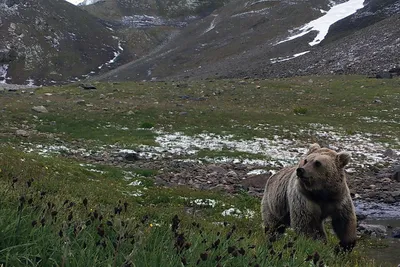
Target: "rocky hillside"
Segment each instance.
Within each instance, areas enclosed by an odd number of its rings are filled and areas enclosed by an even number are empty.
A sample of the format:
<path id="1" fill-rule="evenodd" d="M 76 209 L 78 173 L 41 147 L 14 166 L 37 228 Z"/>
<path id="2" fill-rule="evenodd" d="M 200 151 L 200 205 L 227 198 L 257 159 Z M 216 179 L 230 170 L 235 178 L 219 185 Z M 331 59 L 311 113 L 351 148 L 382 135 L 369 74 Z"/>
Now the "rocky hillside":
<path id="1" fill-rule="evenodd" d="M 86 74 L 99 72 L 99 68 L 114 58 L 119 52 L 118 40 L 114 39 L 112 32 L 91 15 L 75 6 L 63 0 L 32 0 L 28 1 L 14 0 L 0 0 L 0 58 L 0 82 L 24 84 L 28 83 L 43 84 L 73 80 Z"/>
<path id="2" fill-rule="evenodd" d="M 221 7 L 231 0 L 168 0 L 164 1 L 152 0 L 103 0 L 99 1 L 89 0 L 82 2 L 81 7 L 96 16 L 106 20 L 118 20 L 125 16 L 145 15 L 162 17 L 163 19 L 184 18 L 191 16 L 203 16 L 207 15 L 217 8 Z"/>
<path id="3" fill-rule="evenodd" d="M 123 41 L 124 51 L 123 56 L 125 60 L 136 60 L 151 53 L 158 50 L 167 42 L 174 37 L 185 27 L 190 23 L 209 14 L 214 10 L 222 6 L 231 0 L 219 0 L 215 1 L 207 0 L 169 0 L 165 1 L 149 0 L 87 0 L 78 5 L 83 9 L 102 20 L 115 30 L 115 34 Z"/>
<path id="4" fill-rule="evenodd" d="M 382 71 L 395 70 L 400 61 L 398 52 L 400 44 L 400 13 L 399 9 L 400 1 L 390 0 L 368 0 L 352 15 L 333 24 L 324 40 L 310 45 L 316 36 L 316 31 L 307 31 L 302 27 L 325 15 L 333 6 L 347 1 L 277 1 L 239 0 L 226 5 L 200 20 L 193 22 L 163 48 L 156 52 L 114 70 L 99 78 L 106 80 L 131 80 L 177 78 L 240 77 L 248 76 L 259 77 L 283 77 L 297 75 L 320 74 L 375 74 Z M 293 39 L 293 36 L 303 31 L 305 34 Z"/>

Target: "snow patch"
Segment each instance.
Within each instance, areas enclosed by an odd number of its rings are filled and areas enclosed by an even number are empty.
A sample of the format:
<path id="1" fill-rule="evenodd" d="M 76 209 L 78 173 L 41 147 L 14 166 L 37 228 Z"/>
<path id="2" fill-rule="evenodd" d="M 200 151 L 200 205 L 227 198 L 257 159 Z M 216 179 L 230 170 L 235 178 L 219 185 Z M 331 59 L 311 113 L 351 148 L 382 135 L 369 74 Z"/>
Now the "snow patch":
<path id="1" fill-rule="evenodd" d="M 205 34 L 212 30 L 216 27 L 216 20 L 218 16 L 219 15 L 214 15 L 215 17 L 212 21 L 209 27 L 205 30 L 203 34 Z"/>
<path id="2" fill-rule="evenodd" d="M 216 200 L 210 199 L 196 199 L 190 202 L 192 203 L 190 204 L 199 206 L 204 207 L 210 207 L 214 208 L 216 206 L 217 202 Z"/>
<path id="3" fill-rule="evenodd" d="M 293 59 L 306 54 L 310 52 L 311 51 L 306 51 L 299 53 L 295 54 L 292 56 L 285 57 L 271 58 L 270 60 L 272 64 L 286 61 Z"/>
<path id="4" fill-rule="evenodd" d="M 346 2 L 334 6 L 321 17 L 317 19 L 312 21 L 298 29 L 299 33 L 293 36 L 289 37 L 284 40 L 277 43 L 276 45 L 301 37 L 313 31 L 319 32 L 312 42 L 309 43 L 310 47 L 318 44 L 324 39 L 328 32 L 330 26 L 336 22 L 345 18 L 353 14 L 358 10 L 364 7 L 364 0 L 350 0 Z"/>
<path id="5" fill-rule="evenodd" d="M 264 174 L 269 172 L 269 171 L 262 169 L 257 169 L 253 170 L 247 173 L 246 175 L 248 176 L 259 175 Z"/>
<path id="6" fill-rule="evenodd" d="M 246 210 L 242 212 L 242 211 L 236 208 L 230 208 L 226 210 L 225 210 L 220 214 L 223 216 L 230 216 L 239 218 L 243 218 L 243 217 L 248 219 L 249 218 L 253 218 L 255 214 L 255 212 L 251 210 L 247 209 Z"/>
<path id="7" fill-rule="evenodd" d="M 0 64 L 0 84 L 5 84 L 6 82 L 7 71 L 9 66 L 7 65 L 9 64 Z"/>
<path id="8" fill-rule="evenodd" d="M 141 181 L 137 180 L 132 182 L 128 185 L 133 186 L 139 186 L 143 184 Z"/>

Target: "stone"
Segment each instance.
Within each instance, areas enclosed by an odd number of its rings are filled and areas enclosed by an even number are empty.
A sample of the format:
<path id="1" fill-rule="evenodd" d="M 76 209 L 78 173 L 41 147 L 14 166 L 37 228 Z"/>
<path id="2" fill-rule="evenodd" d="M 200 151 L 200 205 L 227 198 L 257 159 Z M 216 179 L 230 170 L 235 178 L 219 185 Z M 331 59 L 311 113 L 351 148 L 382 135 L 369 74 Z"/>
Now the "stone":
<path id="1" fill-rule="evenodd" d="M 375 78 L 378 79 L 391 79 L 393 78 L 393 74 L 389 72 L 383 72 L 376 74 Z"/>
<path id="2" fill-rule="evenodd" d="M 31 109 L 34 111 L 40 113 L 48 113 L 48 110 L 43 106 L 35 106 Z"/>
<path id="3" fill-rule="evenodd" d="M 396 154 L 392 149 L 388 148 L 388 150 L 387 148 L 383 154 L 385 157 L 394 158 L 396 157 Z"/>
<path id="4" fill-rule="evenodd" d="M 364 214 L 356 214 L 357 220 L 358 222 L 366 219 L 368 217 Z"/>
<path id="5" fill-rule="evenodd" d="M 28 131 L 19 129 L 20 130 L 17 130 L 15 134 L 17 135 L 15 136 L 25 137 L 29 137 L 29 135 L 30 135 Z"/>
<path id="6" fill-rule="evenodd" d="M 127 153 L 124 157 L 125 160 L 128 161 L 136 161 L 140 159 L 138 154 L 136 153 Z"/>
<path id="7" fill-rule="evenodd" d="M 395 191 L 390 193 L 392 197 L 397 198 L 395 199 L 400 198 L 400 191 Z"/>
<path id="8" fill-rule="evenodd" d="M 392 229 L 392 237 L 395 238 L 400 238 L 400 227 L 396 227 Z"/>
<path id="9" fill-rule="evenodd" d="M 79 86 L 84 89 L 86 90 L 90 90 L 97 89 L 94 85 L 90 84 L 80 84 Z"/>
<path id="10" fill-rule="evenodd" d="M 228 172 L 224 175 L 227 177 L 234 178 L 234 179 L 238 178 L 238 176 L 236 172 L 232 170 Z"/>
<path id="11" fill-rule="evenodd" d="M 76 101 L 75 102 L 75 103 L 81 105 L 85 104 L 86 101 L 84 99 L 80 99 Z"/>
<path id="12" fill-rule="evenodd" d="M 400 166 L 397 166 L 394 171 L 392 176 L 391 179 L 395 181 L 400 182 Z"/>
<path id="13" fill-rule="evenodd" d="M 266 182 L 268 179 L 270 175 L 271 174 L 265 174 L 265 173 L 263 174 L 255 175 L 245 179 L 241 183 L 244 188 L 248 188 L 252 187 L 255 188 L 264 189 Z"/>
<path id="14" fill-rule="evenodd" d="M 369 186 L 373 191 L 376 187 L 376 185 L 372 184 Z"/>
<path id="15" fill-rule="evenodd" d="M 386 227 L 382 225 L 378 225 L 364 224 L 363 223 L 358 226 L 358 230 L 360 233 L 369 235 L 373 237 L 377 237 L 382 238 L 386 236 L 387 235 L 387 231 Z"/>
<path id="16" fill-rule="evenodd" d="M 384 198 L 384 202 L 387 203 L 391 204 L 396 203 L 396 199 L 390 195 L 389 195 L 385 197 Z"/>
<path id="17" fill-rule="evenodd" d="M 210 172 L 214 172 L 224 175 L 228 172 L 223 168 L 219 166 L 213 165 L 209 165 L 208 167 L 207 165 L 207 170 Z"/>

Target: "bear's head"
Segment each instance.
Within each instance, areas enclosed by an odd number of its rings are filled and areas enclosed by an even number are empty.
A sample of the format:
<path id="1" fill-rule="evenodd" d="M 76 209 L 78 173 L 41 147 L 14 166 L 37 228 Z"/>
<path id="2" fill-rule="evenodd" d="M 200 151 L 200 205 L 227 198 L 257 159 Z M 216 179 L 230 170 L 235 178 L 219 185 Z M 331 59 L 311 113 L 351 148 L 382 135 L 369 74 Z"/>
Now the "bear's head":
<path id="1" fill-rule="evenodd" d="M 301 160 L 296 171 L 297 176 L 300 182 L 301 187 L 307 191 L 324 194 L 328 197 L 336 194 L 340 194 L 343 189 L 346 182 L 345 178 L 344 167 L 350 162 L 350 155 L 344 151 L 339 153 L 327 148 L 322 148 L 317 144 L 312 144 L 304 159 Z"/>

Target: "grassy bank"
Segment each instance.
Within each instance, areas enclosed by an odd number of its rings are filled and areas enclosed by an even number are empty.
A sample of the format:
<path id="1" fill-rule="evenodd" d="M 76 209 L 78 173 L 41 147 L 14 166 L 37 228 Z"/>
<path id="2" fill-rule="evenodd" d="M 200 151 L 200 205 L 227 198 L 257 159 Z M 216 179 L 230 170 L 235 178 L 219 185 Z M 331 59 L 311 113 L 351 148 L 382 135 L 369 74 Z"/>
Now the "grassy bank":
<path id="1" fill-rule="evenodd" d="M 128 186 L 134 180 L 126 180 L 121 169 L 114 169 L 110 167 L 90 166 L 91 171 L 77 162 L 59 158 L 47 158 L 35 155 L 22 153 L 11 148 L 2 148 L 0 159 L 1 214 L 0 219 L 0 264 L 7 266 L 184 266 L 310 266 L 375 266 L 372 261 L 362 257 L 358 249 L 349 255 L 335 253 L 336 238 L 331 234 L 327 245 L 300 237 L 291 232 L 275 242 L 271 242 L 266 238 L 260 225 L 259 200 L 243 193 L 235 196 L 221 193 L 190 190 L 186 188 L 167 188 L 155 187 L 148 172 L 136 170 L 134 181 L 142 181 L 141 185 Z M 243 216 L 234 216 L 222 215 L 227 209 L 235 208 L 241 211 Z M 142 191 L 142 195 L 126 194 L 128 188 Z M 93 167 L 103 171 L 103 173 L 93 171 Z"/>

